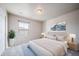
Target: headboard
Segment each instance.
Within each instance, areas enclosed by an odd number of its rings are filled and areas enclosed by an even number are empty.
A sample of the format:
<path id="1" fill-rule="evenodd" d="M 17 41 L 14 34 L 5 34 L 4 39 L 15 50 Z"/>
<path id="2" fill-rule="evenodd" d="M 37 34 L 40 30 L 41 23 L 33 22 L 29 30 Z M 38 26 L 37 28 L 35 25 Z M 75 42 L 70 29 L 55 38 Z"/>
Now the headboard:
<path id="1" fill-rule="evenodd" d="M 49 35 L 54 35 L 65 36 L 67 35 L 67 32 L 63 31 L 52 31 L 45 33 Z"/>
<path id="2" fill-rule="evenodd" d="M 64 41 L 65 39 L 67 42 L 69 35 L 67 32 L 63 31 L 48 31 L 50 32 L 47 32 L 46 31 L 45 36 L 49 35 L 50 36 L 57 36 L 55 37 L 60 36 L 64 36 L 65 37 Z"/>

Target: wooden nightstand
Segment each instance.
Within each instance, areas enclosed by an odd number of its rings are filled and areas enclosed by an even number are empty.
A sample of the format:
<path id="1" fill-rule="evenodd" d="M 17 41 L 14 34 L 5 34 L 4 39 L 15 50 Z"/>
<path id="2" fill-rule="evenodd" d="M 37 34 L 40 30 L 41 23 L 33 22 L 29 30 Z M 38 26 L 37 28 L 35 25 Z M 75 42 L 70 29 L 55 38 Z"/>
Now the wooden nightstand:
<path id="1" fill-rule="evenodd" d="M 69 49 L 76 50 L 77 50 L 77 44 L 73 42 L 70 42 L 68 43 Z"/>

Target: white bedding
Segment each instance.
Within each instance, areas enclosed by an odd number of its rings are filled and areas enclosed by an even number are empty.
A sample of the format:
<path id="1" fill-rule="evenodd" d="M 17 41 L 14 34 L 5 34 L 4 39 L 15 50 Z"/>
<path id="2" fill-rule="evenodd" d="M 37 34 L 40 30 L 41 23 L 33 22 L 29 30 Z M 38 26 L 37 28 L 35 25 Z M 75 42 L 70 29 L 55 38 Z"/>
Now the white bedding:
<path id="1" fill-rule="evenodd" d="M 65 54 L 67 51 L 67 47 L 65 43 L 60 41 L 53 40 L 46 38 L 41 38 L 43 39 L 34 40 L 29 42 L 29 47 L 36 55 L 41 56 L 53 56 L 51 55 L 56 56 L 61 56 L 65 55 Z"/>

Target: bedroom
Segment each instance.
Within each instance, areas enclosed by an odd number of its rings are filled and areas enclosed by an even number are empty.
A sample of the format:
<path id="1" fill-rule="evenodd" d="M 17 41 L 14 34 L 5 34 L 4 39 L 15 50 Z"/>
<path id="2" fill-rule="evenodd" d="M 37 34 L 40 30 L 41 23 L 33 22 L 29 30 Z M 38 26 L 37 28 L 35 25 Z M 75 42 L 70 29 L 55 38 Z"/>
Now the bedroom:
<path id="1" fill-rule="evenodd" d="M 60 46 L 59 48 L 59 46 L 55 48 L 53 45 L 55 44 L 61 44 L 59 45 L 66 43 L 69 45 L 69 49 L 67 48 L 69 51 L 68 50 L 68 55 L 74 56 L 75 55 L 79 56 L 79 51 L 77 51 L 79 48 L 79 27 L 78 29 L 79 23 L 79 4 L 75 3 L 54 3 L 56 4 L 52 3 L 44 3 L 46 4 L 40 3 L 22 3 L 24 4 L 20 3 L 2 3 L 4 4 L 0 4 L 0 28 L 1 26 L 0 33 L 0 55 L 6 56 L 7 55 L 13 55 L 11 56 L 16 55 L 14 56 L 19 55 L 20 57 L 20 55 L 24 56 L 33 55 L 37 55 L 37 56 L 41 55 L 41 56 L 45 55 L 49 56 L 52 55 L 56 56 L 59 55 L 57 56 L 63 55 L 61 56 L 65 55 L 66 49 L 64 49 Z M 72 36 L 68 38 L 70 39 L 70 41 L 68 40 L 65 41 L 64 38 L 60 37 L 65 35 Z M 25 48 L 26 44 L 27 45 L 31 46 L 29 48 Z M 62 26 L 64 26 L 63 29 L 59 26 L 61 23 Z M 43 47 L 45 48 L 38 47 L 36 46 L 38 45 Z M 47 41 L 51 42 L 52 43 L 53 41 L 53 44 L 48 43 Z M 63 41 L 64 40 L 64 43 L 58 43 L 62 41 Z M 62 49 L 62 54 L 58 54 L 61 53 L 58 51 L 61 51 Z M 58 35 L 59 37 L 59 41 L 57 41 Z M 58 52 L 54 52 L 56 48 Z M 53 29 L 54 28 L 51 28 L 55 26 L 58 26 Z M 43 52 L 40 52 L 38 55 L 38 51 L 41 51 Z M 11 33 L 10 37 L 7 36 Z M 54 43 L 53 40 L 50 39 L 55 39 Z M 34 50 L 35 51 L 31 51 L 30 49 Z M 10 52 L 12 54 L 7 54 Z M 11 37 L 11 35 L 12 35 L 14 36 Z M 36 45 L 33 44 L 37 43 L 36 44 Z M 51 50 L 52 48 L 53 50 L 53 51 Z M 17 51 L 15 52 L 12 51 Z M 8 33 L 9 31 L 10 33 Z M 54 45 L 56 46 L 58 45 Z M 49 46 L 49 50 L 48 48 Z M 56 41 L 58 42 L 55 42 Z M 34 42 L 36 43 L 33 43 Z M 45 43 L 47 44 L 44 44 Z M 42 44 L 44 45 L 41 45 Z M 24 52 L 26 53 L 23 53 Z M 53 53 L 50 53 L 51 52 Z"/>

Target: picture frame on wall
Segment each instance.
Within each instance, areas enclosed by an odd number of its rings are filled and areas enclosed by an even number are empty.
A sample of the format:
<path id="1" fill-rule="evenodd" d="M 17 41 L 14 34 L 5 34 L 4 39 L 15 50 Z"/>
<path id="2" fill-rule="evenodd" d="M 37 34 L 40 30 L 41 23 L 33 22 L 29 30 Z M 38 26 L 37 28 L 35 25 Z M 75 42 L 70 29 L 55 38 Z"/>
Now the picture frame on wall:
<path id="1" fill-rule="evenodd" d="M 51 26 L 53 27 L 49 28 L 53 31 L 66 31 L 66 22 L 59 22 L 61 23 L 57 23 Z"/>

